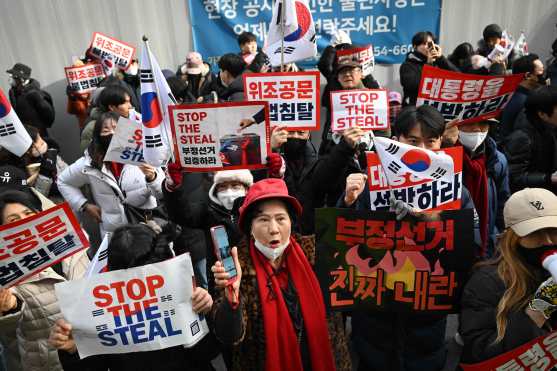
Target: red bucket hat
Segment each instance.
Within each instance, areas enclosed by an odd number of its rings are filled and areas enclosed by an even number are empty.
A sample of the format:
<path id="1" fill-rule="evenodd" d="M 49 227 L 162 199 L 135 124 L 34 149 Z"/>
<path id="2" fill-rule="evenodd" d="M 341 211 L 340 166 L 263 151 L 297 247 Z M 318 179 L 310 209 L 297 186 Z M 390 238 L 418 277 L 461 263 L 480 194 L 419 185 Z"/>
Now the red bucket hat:
<path id="1" fill-rule="evenodd" d="M 239 210 L 239 220 L 238 222 L 240 229 L 243 229 L 244 216 L 246 215 L 246 211 L 254 204 L 258 201 L 276 198 L 280 199 L 290 204 L 294 209 L 298 217 L 302 214 L 302 207 L 298 200 L 288 194 L 288 190 L 286 184 L 282 179 L 272 178 L 268 178 L 255 183 L 250 187 L 242 205 Z"/>

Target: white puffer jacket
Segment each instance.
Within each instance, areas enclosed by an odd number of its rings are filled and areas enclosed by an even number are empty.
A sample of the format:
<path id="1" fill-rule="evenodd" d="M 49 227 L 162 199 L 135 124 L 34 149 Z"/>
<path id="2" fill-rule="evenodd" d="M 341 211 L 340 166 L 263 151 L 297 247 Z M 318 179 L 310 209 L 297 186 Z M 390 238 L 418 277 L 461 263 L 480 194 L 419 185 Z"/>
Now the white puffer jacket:
<path id="1" fill-rule="evenodd" d="M 79 210 L 87 200 L 79 188 L 86 184 L 90 185 L 93 198 L 97 206 L 101 207 L 102 219 L 100 226 L 102 237 L 107 232 L 112 232 L 119 226 L 127 223 L 124 211 L 123 202 L 142 209 L 154 209 L 157 205 L 157 199 L 162 199 L 162 191 L 161 187 L 164 177 L 164 173 L 161 168 L 157 168 L 157 176 L 153 182 L 146 182 L 145 176 L 138 166 L 128 164 L 124 166 L 118 183 L 110 170 L 103 164 L 102 172 L 91 166 L 91 159 L 86 151 L 85 155 L 65 169 L 58 177 L 57 183 L 59 191 L 75 212 Z"/>

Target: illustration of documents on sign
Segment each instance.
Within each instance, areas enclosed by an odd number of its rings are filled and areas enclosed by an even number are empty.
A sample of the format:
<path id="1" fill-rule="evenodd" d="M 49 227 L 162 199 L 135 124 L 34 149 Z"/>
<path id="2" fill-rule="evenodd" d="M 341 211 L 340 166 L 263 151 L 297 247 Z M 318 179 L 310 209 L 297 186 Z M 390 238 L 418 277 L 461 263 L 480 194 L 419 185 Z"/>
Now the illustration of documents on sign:
<path id="1" fill-rule="evenodd" d="M 99 354 L 124 353 L 155 350 L 182 345 L 189 348 L 194 345 L 208 333 L 208 326 L 204 317 L 193 312 L 191 301 L 193 289 L 193 270 L 189 254 L 184 254 L 172 259 L 159 263 L 94 275 L 87 279 L 65 282 L 55 285 L 56 292 L 64 318 L 72 325 L 74 338 L 81 358 Z"/>

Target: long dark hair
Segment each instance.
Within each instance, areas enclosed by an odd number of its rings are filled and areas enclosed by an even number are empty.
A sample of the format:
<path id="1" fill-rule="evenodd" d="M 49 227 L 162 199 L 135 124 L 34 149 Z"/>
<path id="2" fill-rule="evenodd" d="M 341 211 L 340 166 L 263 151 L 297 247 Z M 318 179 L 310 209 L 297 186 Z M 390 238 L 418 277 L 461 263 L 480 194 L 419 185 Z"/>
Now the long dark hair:
<path id="1" fill-rule="evenodd" d="M 99 170 L 102 168 L 104 156 L 105 156 L 107 148 L 103 144 L 101 138 L 101 134 L 103 123 L 109 120 L 113 120 L 117 123 L 120 116 L 116 113 L 111 111 L 102 113 L 95 123 L 92 140 L 88 148 L 88 151 L 91 158 L 91 166 Z"/>

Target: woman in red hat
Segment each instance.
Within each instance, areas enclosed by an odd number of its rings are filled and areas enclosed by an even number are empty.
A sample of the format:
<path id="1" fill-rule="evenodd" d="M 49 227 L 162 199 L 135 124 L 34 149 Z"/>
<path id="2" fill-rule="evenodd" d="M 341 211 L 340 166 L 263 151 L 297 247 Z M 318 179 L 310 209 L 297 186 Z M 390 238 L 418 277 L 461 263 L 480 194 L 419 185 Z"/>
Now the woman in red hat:
<path id="1" fill-rule="evenodd" d="M 236 263 L 237 277 L 233 283 L 228 282 L 229 277 L 219 261 L 212 267 L 217 287 L 225 288 L 223 297 L 215 302 L 212 314 L 215 334 L 222 343 L 234 345 L 233 370 L 264 370 L 268 371 L 291 370 L 350 370 L 351 366 L 341 318 L 337 316 L 328 320 L 319 284 L 310 263 L 315 254 L 314 236 L 303 237 L 298 240 L 291 235 L 292 226 L 301 214 L 303 208 L 294 197 L 289 196 L 286 184 L 281 179 L 265 179 L 254 184 L 249 190 L 240 211 L 239 226 L 246 236 L 246 246 L 232 247 L 232 255 Z"/>

